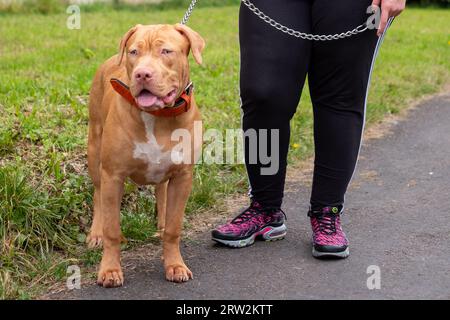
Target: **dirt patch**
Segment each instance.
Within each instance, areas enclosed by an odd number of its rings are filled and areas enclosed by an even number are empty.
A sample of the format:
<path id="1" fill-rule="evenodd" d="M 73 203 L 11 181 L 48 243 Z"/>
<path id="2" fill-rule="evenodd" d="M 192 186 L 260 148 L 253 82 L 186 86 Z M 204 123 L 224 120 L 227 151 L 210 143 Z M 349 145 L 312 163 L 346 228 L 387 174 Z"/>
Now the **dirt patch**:
<path id="1" fill-rule="evenodd" d="M 213 209 L 193 215 L 186 219 L 185 227 L 183 231 L 183 237 L 190 239 L 194 239 L 196 235 L 212 229 L 218 225 L 225 222 L 229 217 L 235 215 L 240 210 L 248 205 L 249 201 L 247 195 L 243 194 L 237 194 L 224 199 L 223 203 L 216 206 Z"/>

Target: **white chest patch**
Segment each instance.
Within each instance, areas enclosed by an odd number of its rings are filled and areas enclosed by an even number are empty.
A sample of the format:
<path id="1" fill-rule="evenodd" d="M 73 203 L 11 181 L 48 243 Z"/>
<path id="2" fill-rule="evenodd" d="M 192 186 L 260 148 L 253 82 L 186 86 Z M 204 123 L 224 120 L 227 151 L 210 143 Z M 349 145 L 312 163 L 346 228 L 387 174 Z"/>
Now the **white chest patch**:
<path id="1" fill-rule="evenodd" d="M 133 158 L 142 160 L 147 163 L 146 181 L 154 183 L 159 183 L 165 176 L 169 168 L 172 164 L 171 155 L 171 150 L 163 151 L 163 147 L 158 144 L 154 132 L 154 117 L 146 113 L 142 112 L 141 117 L 145 125 L 147 142 L 135 142 L 135 147 L 133 153 Z"/>

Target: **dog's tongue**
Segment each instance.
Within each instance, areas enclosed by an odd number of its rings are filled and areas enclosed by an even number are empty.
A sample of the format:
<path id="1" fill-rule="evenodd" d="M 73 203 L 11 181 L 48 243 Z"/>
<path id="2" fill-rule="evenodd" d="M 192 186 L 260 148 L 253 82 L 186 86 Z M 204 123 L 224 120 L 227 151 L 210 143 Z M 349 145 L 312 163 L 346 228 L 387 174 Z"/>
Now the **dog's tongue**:
<path id="1" fill-rule="evenodd" d="M 157 97 L 147 91 L 145 91 L 141 93 L 137 97 L 136 99 L 139 105 L 143 107 L 148 107 L 152 106 L 156 103 L 157 99 Z"/>

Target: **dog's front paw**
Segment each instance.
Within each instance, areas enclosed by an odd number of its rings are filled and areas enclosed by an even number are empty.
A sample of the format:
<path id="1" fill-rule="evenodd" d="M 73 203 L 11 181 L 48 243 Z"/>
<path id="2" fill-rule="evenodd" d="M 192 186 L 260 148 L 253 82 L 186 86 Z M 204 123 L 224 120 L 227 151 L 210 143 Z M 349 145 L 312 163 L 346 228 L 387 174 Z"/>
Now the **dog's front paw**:
<path id="1" fill-rule="evenodd" d="M 179 283 L 185 282 L 191 279 L 193 279 L 193 273 L 188 269 L 186 265 L 176 264 L 174 265 L 169 265 L 165 267 L 166 276 L 166 280 Z"/>
<path id="2" fill-rule="evenodd" d="M 123 273 L 120 266 L 116 267 L 109 267 L 111 268 L 105 267 L 101 267 L 99 272 L 98 273 L 97 284 L 106 288 L 111 288 L 118 287 L 122 286 L 124 282 L 124 278 Z"/>

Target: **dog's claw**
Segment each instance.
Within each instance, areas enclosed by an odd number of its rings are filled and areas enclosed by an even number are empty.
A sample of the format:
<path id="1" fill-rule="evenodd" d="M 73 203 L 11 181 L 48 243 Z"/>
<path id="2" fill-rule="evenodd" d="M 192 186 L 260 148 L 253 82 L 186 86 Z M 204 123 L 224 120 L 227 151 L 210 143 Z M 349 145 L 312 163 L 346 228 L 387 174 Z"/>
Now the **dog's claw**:
<path id="1" fill-rule="evenodd" d="M 86 238 L 86 242 L 87 244 L 89 249 L 92 249 L 102 247 L 102 236 L 100 235 L 90 235 Z"/>
<path id="2" fill-rule="evenodd" d="M 124 280 L 122 271 L 120 269 L 116 270 L 110 270 L 104 271 L 100 270 L 98 277 L 97 284 L 106 288 L 108 288 L 119 287 L 123 285 Z"/>
<path id="3" fill-rule="evenodd" d="M 181 283 L 189 281 L 189 279 L 193 279 L 193 275 L 191 271 L 184 265 L 177 265 L 175 266 L 167 266 L 166 269 L 166 278 L 167 280 L 172 282 Z"/>

